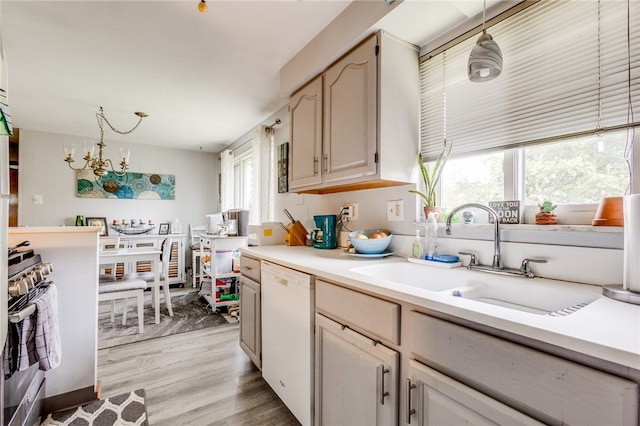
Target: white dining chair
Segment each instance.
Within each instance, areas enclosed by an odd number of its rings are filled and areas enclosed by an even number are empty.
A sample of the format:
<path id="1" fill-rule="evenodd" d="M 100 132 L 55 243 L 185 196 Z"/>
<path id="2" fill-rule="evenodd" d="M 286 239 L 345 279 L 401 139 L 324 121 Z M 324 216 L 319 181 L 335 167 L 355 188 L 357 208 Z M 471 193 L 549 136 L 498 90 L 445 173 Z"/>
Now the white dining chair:
<path id="1" fill-rule="evenodd" d="M 138 330 L 140 334 L 144 332 L 144 291 L 147 287 L 146 281 L 139 279 L 128 279 L 124 280 L 118 280 L 111 282 L 100 282 L 98 286 L 98 298 L 99 302 L 107 301 L 111 301 L 111 321 L 114 322 L 115 318 L 115 301 L 122 299 L 124 303 L 122 314 L 122 326 L 126 325 L 127 313 L 128 308 L 127 303 L 130 298 L 135 298 L 137 302 L 138 324 Z"/>
<path id="2" fill-rule="evenodd" d="M 171 301 L 170 290 L 168 281 L 169 273 L 169 265 L 171 257 L 171 252 L 173 241 L 171 238 L 167 238 L 162 242 L 160 268 L 160 276 L 159 283 L 156 285 L 160 286 L 164 296 L 164 300 L 168 310 L 169 316 L 174 317 Z M 133 280 L 138 279 L 143 280 L 148 284 L 146 285 L 152 289 L 155 284 L 153 271 L 147 272 L 136 272 L 124 274 L 123 280 Z M 152 304 L 160 303 L 159 300 L 154 299 Z"/>
<path id="3" fill-rule="evenodd" d="M 99 282 L 102 283 L 108 282 L 112 282 L 116 281 L 116 263 L 110 263 L 108 264 L 103 264 L 99 265 L 100 269 L 99 274 Z M 102 252 L 112 250 L 118 250 L 120 247 L 120 236 L 114 237 L 100 237 L 100 251 Z"/>
<path id="4" fill-rule="evenodd" d="M 201 225 L 195 226 L 189 225 L 189 234 L 192 264 L 191 268 L 192 274 L 192 287 L 195 288 L 198 283 L 199 270 L 198 268 L 199 264 L 200 252 L 200 235 L 206 234 L 206 225 Z"/>

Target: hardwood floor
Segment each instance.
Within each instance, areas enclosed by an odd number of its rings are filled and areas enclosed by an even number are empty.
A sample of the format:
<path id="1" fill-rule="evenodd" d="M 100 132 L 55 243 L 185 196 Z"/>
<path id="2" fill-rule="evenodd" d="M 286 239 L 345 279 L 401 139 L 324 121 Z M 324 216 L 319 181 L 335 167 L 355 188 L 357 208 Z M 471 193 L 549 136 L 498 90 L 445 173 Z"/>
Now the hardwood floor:
<path id="1" fill-rule="evenodd" d="M 100 350 L 98 354 L 98 378 L 102 385 L 102 397 L 109 397 L 141 388 L 145 388 L 149 421 L 151 426 L 203 425 L 299 425 L 299 423 L 261 377 L 261 373 L 251 362 L 238 345 L 239 326 L 235 324 L 179 334 Z"/>

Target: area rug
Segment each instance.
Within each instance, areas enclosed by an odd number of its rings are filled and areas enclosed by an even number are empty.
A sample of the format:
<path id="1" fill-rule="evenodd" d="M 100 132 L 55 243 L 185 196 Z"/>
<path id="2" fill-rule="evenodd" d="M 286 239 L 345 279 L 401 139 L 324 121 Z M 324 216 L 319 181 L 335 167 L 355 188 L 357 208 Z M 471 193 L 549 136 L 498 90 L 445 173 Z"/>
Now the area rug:
<path id="1" fill-rule="evenodd" d="M 214 313 L 205 300 L 197 295 L 197 290 L 180 292 L 176 294 L 172 291 L 172 304 L 174 316 L 170 317 L 164 304 L 160 304 L 160 324 L 154 324 L 154 310 L 151 302 L 150 295 L 145 294 L 144 330 L 142 334 L 138 333 L 137 319 L 137 312 L 131 301 L 127 316 L 127 324 L 123 327 L 121 314 L 122 308 L 117 306 L 115 321 L 111 323 L 109 312 L 100 314 L 98 322 L 98 349 L 102 349 L 174 334 L 237 323 L 237 319 L 232 317 Z"/>
<path id="2" fill-rule="evenodd" d="M 77 425 L 98 426 L 139 426 L 143 425 L 148 426 L 144 389 L 140 389 L 135 391 L 93 402 L 76 408 L 49 414 L 39 426 L 73 426 Z"/>

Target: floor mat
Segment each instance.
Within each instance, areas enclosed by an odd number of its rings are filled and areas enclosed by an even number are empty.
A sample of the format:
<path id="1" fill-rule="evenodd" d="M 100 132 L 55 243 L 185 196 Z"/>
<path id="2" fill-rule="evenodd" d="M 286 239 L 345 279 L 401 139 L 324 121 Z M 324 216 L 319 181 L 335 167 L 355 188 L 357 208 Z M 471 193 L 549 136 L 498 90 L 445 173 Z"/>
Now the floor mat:
<path id="1" fill-rule="evenodd" d="M 99 426 L 112 426 L 116 425 L 121 426 L 148 426 L 147 414 L 144 389 L 140 389 L 135 391 L 93 402 L 76 408 L 50 414 L 39 426 L 69 426 L 76 425 Z"/>

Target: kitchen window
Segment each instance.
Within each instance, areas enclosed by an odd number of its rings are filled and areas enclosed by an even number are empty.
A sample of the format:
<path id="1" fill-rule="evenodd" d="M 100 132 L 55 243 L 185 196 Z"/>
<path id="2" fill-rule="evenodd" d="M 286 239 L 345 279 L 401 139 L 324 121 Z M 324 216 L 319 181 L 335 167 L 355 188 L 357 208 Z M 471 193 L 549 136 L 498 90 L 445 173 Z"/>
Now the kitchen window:
<path id="1" fill-rule="evenodd" d="M 437 155 L 445 137 L 453 145 L 452 156 L 443 172 L 441 206 L 450 208 L 463 203 L 518 199 L 531 206 L 546 200 L 564 204 L 596 203 L 604 196 L 622 196 L 629 186 L 629 170 L 637 169 L 640 175 L 639 160 L 631 155 L 636 136 L 634 130 L 640 123 L 633 111 L 640 111 L 640 5 L 632 1 L 589 1 L 538 2 L 490 27 L 489 32 L 501 47 L 504 60 L 502 75 L 488 82 L 471 83 L 466 76 L 466 62 L 478 35 L 455 42 L 421 57 L 421 151 L 425 158 L 433 160 Z"/>
<path id="2" fill-rule="evenodd" d="M 251 206 L 253 190 L 253 178 L 252 155 L 251 149 L 234 158 L 234 206 L 238 209 L 250 210 Z"/>

